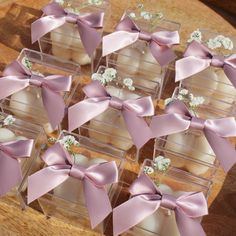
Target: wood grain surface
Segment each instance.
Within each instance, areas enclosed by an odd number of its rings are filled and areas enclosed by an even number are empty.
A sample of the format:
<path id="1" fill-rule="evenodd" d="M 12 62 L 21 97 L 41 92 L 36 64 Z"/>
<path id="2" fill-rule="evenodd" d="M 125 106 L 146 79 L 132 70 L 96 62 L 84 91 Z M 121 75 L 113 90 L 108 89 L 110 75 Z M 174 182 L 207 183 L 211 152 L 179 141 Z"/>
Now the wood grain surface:
<path id="1" fill-rule="evenodd" d="M 6 0 L 0 1 L 0 71 L 2 71 L 6 65 L 16 58 L 20 50 L 25 47 L 35 49 L 37 49 L 37 45 L 31 45 L 30 34 L 30 24 L 42 14 L 40 10 L 48 1 L 44 0 L 17 0 L 19 1 Z M 94 232 L 72 226 L 52 217 L 49 221 L 40 213 L 32 209 L 25 211 L 20 210 L 18 202 L 14 198 L 8 197 L 4 197 L 0 199 L 0 236 L 73 236 L 82 235 L 87 236 L 99 235 Z M 220 32 L 227 35 L 236 35 L 236 29 L 222 17 L 212 10 L 202 2 L 195 0 L 147 0 L 142 2 L 145 4 L 146 8 L 163 12 L 166 18 L 181 23 L 181 43 L 177 48 L 179 52 L 183 51 L 189 34 L 195 29 L 200 28 L 204 28 Z M 203 218 L 203 226 L 208 236 L 232 236 L 236 235 L 236 166 L 231 169 L 226 177 L 221 169 L 216 178 L 209 201 L 209 215 Z M 107 29 L 112 30 L 121 16 L 123 12 L 127 7 L 136 6 L 139 1 L 131 0 L 111 0 L 112 6 L 112 16 L 111 20 L 107 26 Z M 234 16 L 236 15 L 235 8 L 235 4 L 227 4 L 234 1 L 226 1 L 220 3 L 223 9 L 232 6 L 228 12 L 233 12 Z M 152 141 L 145 146 L 145 154 L 148 156 L 152 151 Z M 131 171 L 136 172 L 138 167 L 127 163 L 126 168 Z M 173 82 L 169 93 L 174 85 Z"/>

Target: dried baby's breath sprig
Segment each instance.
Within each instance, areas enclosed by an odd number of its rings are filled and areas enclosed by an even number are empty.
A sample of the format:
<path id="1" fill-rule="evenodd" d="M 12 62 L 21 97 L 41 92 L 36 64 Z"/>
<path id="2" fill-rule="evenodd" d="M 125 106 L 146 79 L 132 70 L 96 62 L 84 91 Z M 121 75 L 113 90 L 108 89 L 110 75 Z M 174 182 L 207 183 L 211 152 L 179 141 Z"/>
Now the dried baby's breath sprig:
<path id="1" fill-rule="evenodd" d="M 25 56 L 23 57 L 21 62 L 23 66 L 24 66 L 28 69 L 31 70 L 32 68 L 32 64 L 30 60 L 29 61 L 28 57 Z"/>
<path id="2" fill-rule="evenodd" d="M 67 135 L 65 136 L 61 139 L 59 141 L 68 152 L 70 152 L 70 154 L 74 154 L 74 149 L 72 147 L 74 146 L 79 147 L 80 145 L 80 143 L 76 140 L 74 136 L 71 135 Z"/>
<path id="3" fill-rule="evenodd" d="M 154 173 L 154 169 L 152 167 L 148 166 L 144 166 L 143 171 L 143 173 L 147 174 L 148 175 L 149 175 Z"/>
<path id="4" fill-rule="evenodd" d="M 219 35 L 214 38 L 210 38 L 207 42 L 207 44 L 208 48 L 212 49 L 223 48 L 229 50 L 233 50 L 234 47 L 233 42 L 231 39 L 222 35 Z"/>
<path id="5" fill-rule="evenodd" d="M 170 165 L 171 161 L 169 158 L 166 158 L 162 156 L 159 156 L 155 158 L 154 161 L 154 166 L 155 170 L 162 172 L 166 172 L 168 169 Z"/>
<path id="6" fill-rule="evenodd" d="M 128 88 L 130 91 L 134 91 L 135 89 L 135 87 L 133 85 L 133 80 L 130 78 L 126 78 L 124 79 L 123 80 L 123 86 Z"/>
<path id="7" fill-rule="evenodd" d="M 194 31 L 190 34 L 190 38 L 186 41 L 188 42 L 191 43 L 189 42 L 196 41 L 200 43 L 202 42 L 202 34 L 200 30 L 198 29 Z"/>
<path id="8" fill-rule="evenodd" d="M 102 73 L 96 73 L 92 74 L 92 77 L 91 75 L 92 80 L 96 80 L 100 81 L 103 85 L 105 85 L 110 82 L 111 82 L 116 78 L 117 74 L 117 70 L 113 68 L 106 68 L 104 72 Z"/>

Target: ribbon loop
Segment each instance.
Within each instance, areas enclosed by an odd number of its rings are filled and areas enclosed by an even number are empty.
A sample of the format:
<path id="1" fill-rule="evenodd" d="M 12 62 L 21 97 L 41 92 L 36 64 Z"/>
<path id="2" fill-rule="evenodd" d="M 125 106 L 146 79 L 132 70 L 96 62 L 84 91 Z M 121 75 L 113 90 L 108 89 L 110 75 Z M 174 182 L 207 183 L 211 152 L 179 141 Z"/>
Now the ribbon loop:
<path id="1" fill-rule="evenodd" d="M 215 67 L 220 67 L 218 68 L 222 67 L 223 69 L 224 63 L 224 57 L 220 55 L 213 55 L 211 62 L 211 65 Z"/>
<path id="2" fill-rule="evenodd" d="M 76 178 L 80 180 L 82 180 L 86 177 L 85 176 L 84 168 L 80 166 L 73 164 L 75 165 L 72 165 L 69 175 L 72 177 Z"/>
<path id="3" fill-rule="evenodd" d="M 203 131 L 205 127 L 205 120 L 201 118 L 195 117 L 193 116 L 191 119 L 190 127 L 193 129 L 195 129 Z"/>
<path id="4" fill-rule="evenodd" d="M 161 201 L 161 205 L 160 206 L 170 210 L 175 210 L 176 206 L 177 208 L 176 202 L 176 198 L 174 196 L 167 194 L 163 194 L 162 197 Z"/>

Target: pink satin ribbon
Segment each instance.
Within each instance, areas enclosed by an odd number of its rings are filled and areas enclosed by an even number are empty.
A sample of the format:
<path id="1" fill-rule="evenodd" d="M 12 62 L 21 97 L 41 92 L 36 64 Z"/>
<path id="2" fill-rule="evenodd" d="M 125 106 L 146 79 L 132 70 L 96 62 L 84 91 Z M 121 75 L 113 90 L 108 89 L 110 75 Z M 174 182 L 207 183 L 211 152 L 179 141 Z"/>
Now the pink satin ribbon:
<path id="1" fill-rule="evenodd" d="M 139 40 L 144 40 L 149 44 L 150 50 L 153 56 L 162 67 L 172 62 L 176 57 L 175 53 L 169 48 L 173 45 L 179 44 L 179 40 L 180 42 L 178 31 L 171 32 L 167 31 L 163 31 L 152 33 L 142 31 L 128 16 L 121 20 L 121 21 L 118 25 L 115 32 L 110 34 L 103 37 L 103 56 L 105 56 L 130 45 L 134 43 Z"/>
<path id="2" fill-rule="evenodd" d="M 178 100 L 177 100 L 170 103 L 167 107 L 165 111 L 166 114 L 158 116 L 153 117 L 151 122 L 150 127 L 153 133 L 153 137 L 159 137 L 168 135 L 180 132 L 187 130 L 191 128 L 203 131 L 205 136 L 221 165 L 226 172 L 235 164 L 236 160 L 236 151 L 226 138 L 236 136 L 236 123 L 234 117 L 215 119 L 209 119 L 205 120 L 194 116 L 190 113 L 188 109 L 184 103 Z"/>
<path id="3" fill-rule="evenodd" d="M 151 135 L 151 130 L 146 122 L 142 117 L 154 115 L 154 108 L 152 100 L 150 96 L 148 97 L 139 98 L 134 100 L 128 100 L 124 101 L 107 93 L 105 89 L 99 81 L 93 81 L 82 89 L 88 98 L 70 107 L 68 111 L 69 131 L 72 131 L 77 128 L 94 118 L 105 111 L 110 107 L 121 111 L 126 124 L 128 130 L 135 145 L 140 148 L 150 139 Z"/>
<path id="4" fill-rule="evenodd" d="M 70 91 L 71 86 L 72 82 L 72 77 L 70 76 L 53 75 L 44 77 L 37 75 L 33 74 L 28 70 L 22 66 L 19 62 L 15 61 L 7 66 L 3 73 L 4 77 L 0 78 L 0 100 L 5 98 L 28 87 L 28 86 L 33 85 L 41 88 L 42 96 L 43 103 L 48 115 L 48 118 L 54 130 L 60 123 L 64 117 L 65 113 L 65 104 L 63 99 L 60 93 L 63 92 Z"/>
<path id="5" fill-rule="evenodd" d="M 4 195 L 8 192 L 14 187 L 22 181 L 22 176 L 20 163 L 19 163 L 18 159 L 22 159 L 30 157 L 33 149 L 34 144 L 34 140 L 15 140 L 17 141 L 4 142 L 0 142 L 0 196 Z"/>
<path id="6" fill-rule="evenodd" d="M 70 177 L 78 179 L 78 181 L 82 181 L 86 204 L 90 218 L 92 228 L 93 228 L 104 220 L 105 218 L 112 210 L 111 204 L 107 193 L 104 186 L 114 183 L 118 181 L 118 170 L 115 161 L 110 162 L 106 162 L 99 164 L 93 165 L 87 168 L 87 169 L 81 166 L 72 163 L 71 157 L 67 151 L 62 147 L 60 143 L 57 143 L 46 151 L 42 158 L 47 165 L 45 168 L 28 177 L 28 204 L 42 196 L 58 186 L 64 182 Z"/>
<path id="7" fill-rule="evenodd" d="M 202 228 L 198 218 L 208 214 L 207 202 L 202 192 L 188 192 L 184 193 L 179 197 L 177 198 L 171 195 L 162 193 L 156 186 L 148 176 L 141 174 L 130 187 L 131 198 L 128 201 L 117 207 L 113 211 L 113 226 L 114 236 L 116 236 L 128 230 L 138 224 L 146 218 L 151 215 L 161 207 L 166 208 L 175 212 L 176 222 L 181 236 L 205 236 L 205 233 Z M 167 224 L 162 227 L 169 227 Z"/>
<path id="8" fill-rule="evenodd" d="M 184 58 L 180 59 L 181 60 L 176 61 L 176 75 L 175 80 L 176 82 L 184 79 L 194 75 L 204 70 L 210 66 L 221 68 L 223 68 L 224 72 L 235 88 L 236 88 L 236 54 L 234 54 L 228 57 L 221 56 L 213 54 L 207 47 L 195 41 L 192 41 L 189 45 L 185 53 L 184 54 Z"/>
<path id="9" fill-rule="evenodd" d="M 103 24 L 104 14 L 103 12 L 92 13 L 80 15 L 73 14 L 68 12 L 61 7 L 58 3 L 52 2 L 54 3 L 50 3 L 43 8 L 43 12 L 46 16 L 39 19 L 32 23 L 32 41 L 33 43 L 41 38 L 41 37 L 55 29 L 58 28 L 67 22 L 72 23 L 77 25 L 81 40 L 83 44 L 88 55 L 91 57 L 96 49 L 100 43 L 102 39 L 101 33 L 99 33 L 96 29 L 103 28 Z"/>

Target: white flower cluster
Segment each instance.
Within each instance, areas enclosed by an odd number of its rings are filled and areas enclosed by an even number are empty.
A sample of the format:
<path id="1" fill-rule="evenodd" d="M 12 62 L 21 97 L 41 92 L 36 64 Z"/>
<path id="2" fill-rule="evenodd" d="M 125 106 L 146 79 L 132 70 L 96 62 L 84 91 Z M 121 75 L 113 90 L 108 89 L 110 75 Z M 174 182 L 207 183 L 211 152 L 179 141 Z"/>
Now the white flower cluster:
<path id="1" fill-rule="evenodd" d="M 106 68 L 104 72 L 105 73 L 99 74 L 101 73 L 96 73 L 92 74 L 92 80 L 97 80 L 99 81 L 104 85 L 109 82 L 113 81 L 116 78 L 117 72 L 114 68 Z"/>
<path id="2" fill-rule="evenodd" d="M 96 5 L 97 6 L 102 5 L 103 1 L 104 0 L 88 0 L 88 4 L 91 5 Z"/>
<path id="3" fill-rule="evenodd" d="M 72 145 L 75 146 L 80 146 L 80 143 L 76 140 L 74 136 L 70 135 L 66 135 L 68 136 L 65 136 L 61 139 L 59 141 L 67 151 L 71 151 L 71 147 Z"/>
<path id="4" fill-rule="evenodd" d="M 186 89 L 180 89 L 179 93 L 177 97 L 177 99 L 182 101 L 187 104 L 190 108 L 191 109 L 193 109 L 204 103 L 205 99 L 202 97 L 196 97 Z M 165 106 L 166 106 L 175 99 L 173 98 L 168 98 L 166 99 L 165 100 Z"/>
<path id="5" fill-rule="evenodd" d="M 10 125 L 14 123 L 16 119 L 11 115 L 8 115 L 3 121 L 3 125 L 8 126 L 6 125 Z"/>
<path id="6" fill-rule="evenodd" d="M 222 35 L 219 35 L 215 37 L 216 38 L 210 39 L 208 40 L 207 45 L 210 49 L 214 49 L 223 47 L 223 48 L 228 50 L 232 50 L 234 47 L 233 43 L 231 39 Z"/>
<path id="7" fill-rule="evenodd" d="M 142 4 L 138 4 L 137 8 L 140 10 L 138 16 L 137 13 L 133 12 L 130 13 L 129 16 L 134 19 L 142 19 L 146 20 L 159 19 L 163 18 L 163 14 L 161 12 L 155 13 L 153 14 L 147 11 L 143 10 L 144 9 L 144 5 Z"/>
<path id="8" fill-rule="evenodd" d="M 162 156 L 159 156 L 155 158 L 154 161 L 154 166 L 156 170 L 163 172 L 167 171 L 168 167 L 169 168 L 171 161 L 169 158 L 166 158 Z"/>
<path id="9" fill-rule="evenodd" d="M 202 34 L 200 30 L 198 29 L 194 31 L 190 34 L 190 37 L 187 42 L 189 42 L 189 43 L 195 40 L 196 41 L 200 43 L 202 40 Z"/>
<path id="10" fill-rule="evenodd" d="M 154 169 L 152 167 L 148 166 L 144 166 L 143 170 L 143 174 L 144 173 L 149 175 L 154 173 Z"/>
<path id="11" fill-rule="evenodd" d="M 30 60 L 29 61 L 28 57 L 24 56 L 21 61 L 21 63 L 22 65 L 30 70 L 32 69 L 32 64 Z"/>
<path id="12" fill-rule="evenodd" d="M 123 81 L 124 86 L 126 86 L 130 91 L 134 91 L 135 89 L 135 87 L 133 85 L 133 80 L 130 78 L 127 78 L 123 79 Z"/>

